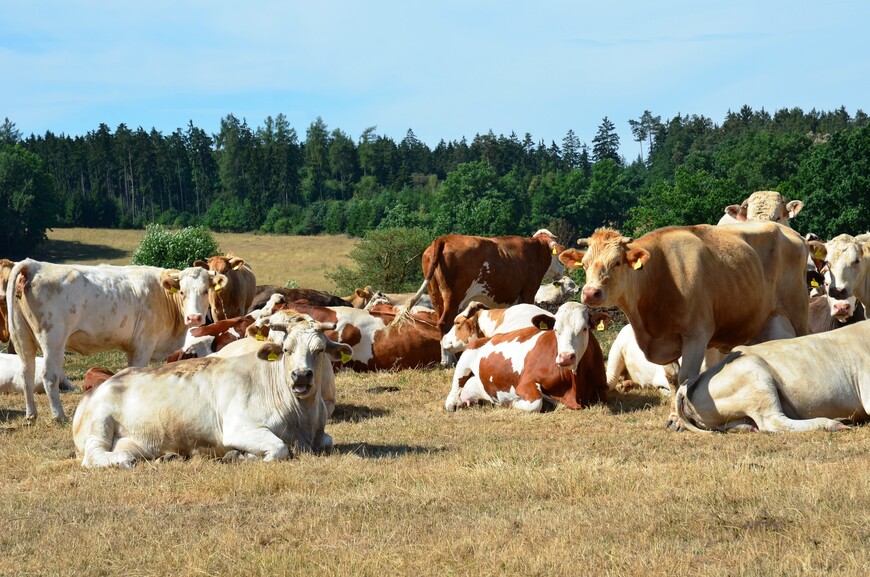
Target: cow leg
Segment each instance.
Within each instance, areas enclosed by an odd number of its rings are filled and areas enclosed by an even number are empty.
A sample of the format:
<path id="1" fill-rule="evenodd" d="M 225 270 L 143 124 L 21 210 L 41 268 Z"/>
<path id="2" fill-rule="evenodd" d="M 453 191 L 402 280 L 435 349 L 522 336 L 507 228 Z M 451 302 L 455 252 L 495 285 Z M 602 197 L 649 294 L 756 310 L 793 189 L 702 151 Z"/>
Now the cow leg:
<path id="1" fill-rule="evenodd" d="M 519 383 L 515 390 L 515 400 L 511 403 L 511 407 L 528 413 L 536 412 L 541 412 L 543 408 L 544 398 L 539 383 L 527 381 Z M 580 408 L 579 405 L 570 408 Z"/>
<path id="2" fill-rule="evenodd" d="M 21 360 L 15 376 L 15 381 L 19 383 L 24 392 L 26 409 L 25 417 L 27 421 L 33 421 L 37 416 L 37 410 L 35 402 L 34 394 L 36 386 L 35 381 L 35 370 L 36 344 L 28 339 L 27 338 L 20 348 L 18 355 Z"/>
<path id="3" fill-rule="evenodd" d="M 775 312 L 768 320 L 762 329 L 749 341 L 745 344 L 751 345 L 774 340 L 793 338 L 797 336 L 794 328 L 786 315 L 781 312 Z"/>
<path id="4" fill-rule="evenodd" d="M 225 427 L 222 441 L 223 445 L 245 453 L 261 456 L 264 461 L 292 458 L 292 454 L 286 443 L 267 428 L 249 423 L 237 423 Z"/>
<path id="5" fill-rule="evenodd" d="M 127 351 L 127 367 L 146 367 L 153 356 L 157 343 L 153 343 L 155 344 L 149 347 L 140 347 L 130 351 Z"/>
<path id="6" fill-rule="evenodd" d="M 475 356 L 474 351 L 470 351 L 462 356 L 455 369 L 452 381 L 451 389 L 445 401 L 445 410 L 453 412 L 460 408 L 463 404 L 462 391 L 468 379 L 473 377 L 473 373 L 472 362 Z"/>
<path id="7" fill-rule="evenodd" d="M 710 334 L 705 337 L 691 336 L 683 336 L 683 344 L 680 368 L 676 382 L 669 380 L 671 396 L 674 406 L 666 424 L 666 428 L 677 431 L 685 430 L 685 424 L 678 418 L 676 406 L 677 398 L 676 392 L 678 387 L 689 379 L 700 374 L 701 368 L 705 358 L 706 348 Z"/>
<path id="8" fill-rule="evenodd" d="M 63 369 L 65 342 L 61 339 L 53 339 L 49 336 L 39 345 L 45 353 L 42 369 L 30 383 L 35 387 L 31 391 L 35 390 L 37 380 L 42 383 L 49 402 L 54 419 L 59 422 L 67 421 L 61 402 L 59 389 L 60 383 L 65 377 Z"/>

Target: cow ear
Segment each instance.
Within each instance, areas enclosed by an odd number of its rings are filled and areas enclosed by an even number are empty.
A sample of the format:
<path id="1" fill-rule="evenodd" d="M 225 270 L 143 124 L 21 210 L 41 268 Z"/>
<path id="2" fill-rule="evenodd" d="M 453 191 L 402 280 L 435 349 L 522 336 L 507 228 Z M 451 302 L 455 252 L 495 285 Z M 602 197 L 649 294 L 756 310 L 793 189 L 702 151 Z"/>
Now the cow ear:
<path id="1" fill-rule="evenodd" d="M 555 324 L 555 318 L 550 315 L 539 314 L 534 316 L 531 320 L 533 325 L 541 330 L 552 330 Z"/>
<path id="2" fill-rule="evenodd" d="M 263 345 L 257 352 L 257 356 L 260 360 L 269 361 L 275 361 L 281 358 L 283 354 L 282 346 L 271 342 Z"/>
<path id="3" fill-rule="evenodd" d="M 571 248 L 565 250 L 559 254 L 559 261 L 564 265 L 575 268 L 583 267 L 582 260 L 586 252 Z"/>
<path id="4" fill-rule="evenodd" d="M 233 270 L 237 270 L 241 268 L 245 263 L 244 259 L 243 259 L 236 257 L 232 257 L 229 261 L 230 266 Z"/>
<path id="5" fill-rule="evenodd" d="M 179 275 L 179 270 L 164 270 L 161 276 L 161 284 L 165 290 L 171 293 L 177 292 L 180 288 Z"/>
<path id="6" fill-rule="evenodd" d="M 725 214 L 739 221 L 746 221 L 746 212 L 742 209 L 741 205 L 735 205 L 727 205 L 725 209 Z"/>
<path id="7" fill-rule="evenodd" d="M 246 330 L 246 336 L 249 338 L 253 338 L 260 341 L 264 341 L 268 339 L 270 328 L 269 324 L 263 324 L 259 325 L 251 324 Z"/>
<path id="8" fill-rule="evenodd" d="M 824 283 L 824 275 L 817 271 L 813 270 L 812 271 L 808 270 L 806 274 L 807 285 L 813 288 L 821 287 Z"/>
<path id="9" fill-rule="evenodd" d="M 202 260 L 197 260 L 193 263 L 192 267 L 199 267 L 203 268 L 207 270 L 209 269 L 208 263 Z"/>
<path id="10" fill-rule="evenodd" d="M 210 278 L 210 283 L 211 287 L 216 291 L 222 290 L 227 286 L 228 279 L 225 275 L 221 274 L 216 274 Z"/>
<path id="11" fill-rule="evenodd" d="M 340 343 L 333 341 L 327 337 L 326 340 L 326 351 L 333 360 L 341 360 L 342 364 L 345 364 L 352 359 L 353 350 L 351 346 L 345 343 Z"/>
<path id="12" fill-rule="evenodd" d="M 355 295 L 360 298 L 366 298 L 366 294 L 364 290 L 362 289 L 357 288 L 356 290 L 355 288 Z"/>
<path id="13" fill-rule="evenodd" d="M 626 251 L 625 256 L 627 261 L 632 268 L 636 270 L 641 270 L 648 260 L 650 256 L 649 252 L 642 248 L 636 247 Z"/>
<path id="14" fill-rule="evenodd" d="M 789 218 L 795 218 L 800 211 L 802 210 L 803 206 L 803 202 L 799 200 L 791 200 L 786 206 Z"/>
<path id="15" fill-rule="evenodd" d="M 607 325 L 609 325 L 612 321 L 612 317 L 607 312 L 601 311 L 592 313 L 589 317 L 590 325 L 595 327 L 596 330 L 600 331 L 604 331 Z"/>

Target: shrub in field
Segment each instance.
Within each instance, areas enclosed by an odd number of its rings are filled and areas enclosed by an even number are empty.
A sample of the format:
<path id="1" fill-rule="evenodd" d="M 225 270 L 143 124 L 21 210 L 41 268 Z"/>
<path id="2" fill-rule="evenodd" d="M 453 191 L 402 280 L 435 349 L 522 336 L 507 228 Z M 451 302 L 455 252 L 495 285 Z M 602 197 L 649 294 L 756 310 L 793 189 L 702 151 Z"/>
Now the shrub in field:
<path id="1" fill-rule="evenodd" d="M 220 248 L 208 229 L 204 227 L 188 227 L 175 231 L 171 231 L 158 224 L 151 224 L 146 226 L 146 233 L 135 253 L 132 260 L 134 265 L 148 265 L 176 269 L 182 269 L 190 266 L 195 260 L 200 259 L 204 260 L 219 253 Z"/>
<path id="2" fill-rule="evenodd" d="M 350 253 L 350 257 L 356 264 L 355 270 L 341 265 L 333 272 L 325 274 L 327 278 L 334 282 L 340 294 L 352 293 L 354 289 L 370 285 L 377 290 L 392 292 L 405 292 L 417 289 L 422 281 L 421 259 L 423 251 L 428 247 L 433 238 L 429 232 L 418 228 L 392 228 L 369 231 Z"/>

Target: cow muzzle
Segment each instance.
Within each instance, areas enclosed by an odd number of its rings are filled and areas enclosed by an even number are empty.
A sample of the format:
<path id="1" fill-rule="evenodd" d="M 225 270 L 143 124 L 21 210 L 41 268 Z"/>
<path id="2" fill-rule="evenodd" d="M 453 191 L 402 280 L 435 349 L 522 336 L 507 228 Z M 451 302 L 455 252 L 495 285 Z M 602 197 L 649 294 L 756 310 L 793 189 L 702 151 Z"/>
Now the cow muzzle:
<path id="1" fill-rule="evenodd" d="M 577 360 L 577 357 L 575 353 L 571 352 L 572 353 L 558 353 L 556 360 L 556 364 L 561 367 L 571 367 L 575 365 Z"/>
<path id="2" fill-rule="evenodd" d="M 204 324 L 204 316 L 201 314 L 188 314 L 185 319 L 185 324 L 188 326 L 196 327 Z"/>
<path id="3" fill-rule="evenodd" d="M 581 294 L 581 302 L 586 305 L 591 306 L 600 306 L 604 301 L 604 291 L 599 287 L 587 285 L 583 287 Z"/>
<path id="4" fill-rule="evenodd" d="M 845 300 L 840 300 L 832 302 L 831 306 L 831 315 L 836 319 L 844 323 L 848 318 L 852 316 L 853 312 L 852 306 L 850 302 Z"/>
<path id="5" fill-rule="evenodd" d="M 314 374 L 311 369 L 296 369 L 291 372 L 292 389 L 293 393 L 299 396 L 304 396 L 308 394 L 312 387 Z"/>

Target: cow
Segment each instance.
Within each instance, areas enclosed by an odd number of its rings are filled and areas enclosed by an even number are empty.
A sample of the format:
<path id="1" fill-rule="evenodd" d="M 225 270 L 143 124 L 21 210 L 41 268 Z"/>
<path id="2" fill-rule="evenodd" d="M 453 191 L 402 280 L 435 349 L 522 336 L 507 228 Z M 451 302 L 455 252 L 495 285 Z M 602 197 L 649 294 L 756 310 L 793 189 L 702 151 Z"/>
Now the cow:
<path id="1" fill-rule="evenodd" d="M 24 392 L 20 382 L 16 382 L 15 378 L 20 370 L 21 364 L 21 358 L 16 354 L 4 353 L 0 353 L 0 393 L 22 393 Z M 75 390 L 74 385 L 64 376 L 59 385 L 60 392 L 66 392 Z M 45 360 L 41 357 L 36 357 L 35 362 L 37 371 L 41 370 Z M 37 384 L 35 392 L 40 393 L 44 393 L 45 391 L 41 383 Z"/>
<path id="2" fill-rule="evenodd" d="M 442 336 L 449 331 L 457 313 L 473 300 L 495 307 L 504 307 L 519 303 L 533 303 L 534 296 L 542 281 L 560 277 L 564 270 L 557 256 L 563 248 L 549 231 L 541 229 L 531 237 L 507 236 L 489 238 L 454 234 L 439 237 L 424 251 L 422 259 L 424 281 L 407 306 L 412 307 L 427 288 L 437 317 L 437 324 Z M 448 366 L 454 363 L 447 351 L 442 351 L 442 365 Z"/>
<path id="3" fill-rule="evenodd" d="M 288 330 L 282 343 L 260 343 L 258 349 L 233 357 L 209 357 L 155 367 L 125 369 L 84 395 L 74 414 L 72 429 L 76 451 L 84 467 L 118 466 L 131 468 L 136 461 L 199 453 L 225 458 L 260 458 L 266 461 L 290 458 L 292 445 L 299 450 L 318 452 L 331 449 L 333 439 L 325 432 L 326 410 L 320 391 L 320 375 L 323 365 L 330 371 L 329 363 L 321 362 L 324 357 L 347 353 L 349 347 L 329 340 L 318 323 L 302 320 Z"/>
<path id="4" fill-rule="evenodd" d="M 404 305 L 417 295 L 414 293 L 387 293 L 380 291 L 374 291 L 369 284 L 363 289 L 356 288 L 353 295 L 343 298 L 347 301 L 355 308 L 360 308 L 369 310 L 374 306 L 378 304 L 390 304 L 396 306 Z M 424 307 L 434 310 L 429 296 L 425 294 L 421 294 L 414 302 L 414 306 Z"/>
<path id="5" fill-rule="evenodd" d="M 462 352 L 470 342 L 476 339 L 493 336 L 536 325 L 532 319 L 542 315 L 548 315 L 552 316 L 550 312 L 536 305 L 530 304 L 519 304 L 506 308 L 491 309 L 479 301 L 472 301 L 455 317 L 453 326 L 441 339 L 441 348 L 455 355 Z"/>
<path id="6" fill-rule="evenodd" d="M 573 297 L 579 292 L 580 288 L 569 276 L 566 275 L 551 283 L 541 285 L 534 297 L 534 303 L 552 313 L 555 313 L 559 306 Z"/>
<path id="7" fill-rule="evenodd" d="M 419 368 L 438 363 L 440 358 L 440 333 L 437 327 L 435 313 L 419 310 L 402 315 L 403 308 L 389 305 L 379 305 L 370 311 L 348 307 L 319 307 L 289 302 L 283 310 L 306 314 L 318 321 L 335 325 L 335 329 L 325 333 L 334 340 L 351 345 L 353 350 L 352 358 L 344 359 L 344 366 L 358 372 Z M 398 317 L 402 317 L 399 322 L 392 322 Z"/>
<path id="8" fill-rule="evenodd" d="M 851 315 L 858 300 L 862 303 L 866 313 L 870 305 L 870 237 L 856 237 L 846 234 L 841 234 L 825 243 L 827 293 L 831 300 L 831 315 Z"/>
<path id="9" fill-rule="evenodd" d="M 85 373 L 81 390 L 83 393 L 98 386 L 115 374 L 115 371 L 103 366 L 95 366 L 89 368 Z"/>
<path id="10" fill-rule="evenodd" d="M 790 219 L 796 217 L 803 207 L 803 202 L 799 200 L 794 200 L 786 202 L 784 198 L 779 192 L 766 190 L 767 191 L 757 191 L 753 193 L 739 205 L 730 205 L 725 208 L 725 213 L 720 219 L 718 224 L 733 224 L 739 222 L 765 221 L 774 222 L 786 226 L 790 226 Z"/>
<path id="11" fill-rule="evenodd" d="M 855 323 L 865 319 L 865 310 L 861 302 L 857 301 L 851 306 L 848 301 L 838 301 L 827 295 L 811 296 L 809 300 L 809 334 L 815 334 L 841 328 Z"/>
<path id="12" fill-rule="evenodd" d="M 246 329 L 257 320 L 251 315 L 217 321 L 211 324 L 189 329 L 184 343 L 181 348 L 169 355 L 166 362 L 174 362 L 194 358 L 200 358 L 221 350 L 228 344 L 246 336 Z"/>
<path id="13" fill-rule="evenodd" d="M 222 286 L 215 286 L 209 292 L 209 302 L 213 320 L 218 321 L 241 316 L 247 312 L 255 293 L 256 283 L 255 276 L 251 268 L 243 259 L 228 254 L 224 256 L 218 255 L 210 257 L 207 262 L 200 260 L 195 261 L 193 266 L 198 266 L 225 276 L 227 280 Z"/>
<path id="14" fill-rule="evenodd" d="M 708 347 L 723 353 L 738 345 L 803 335 L 808 333 L 808 297 L 805 278 L 806 241 L 792 229 L 773 223 L 749 222 L 735 225 L 710 226 L 706 225 L 667 227 L 655 230 L 635 240 L 608 228 L 599 228 L 589 239 L 579 239 L 577 244 L 589 246 L 586 251 L 566 250 L 559 257 L 565 265 L 586 269 L 586 283 L 581 291 L 581 301 L 590 306 L 617 306 L 625 313 L 646 358 L 656 364 L 665 365 L 682 358 L 677 383 L 698 375 Z M 673 414 L 668 426 L 680 428 Z"/>
<path id="15" fill-rule="evenodd" d="M 867 344 L 870 340 L 870 323 L 861 322 L 839 330 L 804 336 L 785 341 L 775 341 L 749 346 L 736 347 L 722 362 L 680 386 L 676 396 L 676 405 L 679 416 L 691 431 L 724 430 L 752 428 L 765 432 L 780 432 L 822 430 L 834 431 L 848 428 L 837 418 L 858 422 L 867 421 L 870 410 L 870 357 L 867 353 Z"/>
<path id="16" fill-rule="evenodd" d="M 540 412 L 544 407 L 544 401 L 559 402 L 571 409 L 579 409 L 607 399 L 607 387 L 603 355 L 597 339 L 589 333 L 599 322 L 610 322 L 607 312 L 592 312 L 585 306 L 576 302 L 567 302 L 560 307 L 554 318 L 548 314 L 534 318 L 535 324 L 543 323 L 546 329 L 534 326 L 474 341 L 466 349 L 460 357 L 453 377 L 451 390 L 445 401 L 445 409 L 451 411 L 478 402 L 509 406 L 527 412 Z"/>
<path id="17" fill-rule="evenodd" d="M 120 349 L 126 353 L 128 366 L 144 366 L 151 360 L 163 360 L 183 344 L 187 327 L 203 325 L 208 308 L 208 290 L 226 283 L 226 276 L 197 267 L 190 267 L 180 271 L 147 266 L 110 266 L 62 265 L 27 259 L 15 264 L 6 289 L 11 340 L 22 359 L 22 371 L 16 378 L 24 384 L 27 420 L 36 418 L 37 412 L 33 397 L 35 382 L 35 360 L 37 348 L 43 351 L 45 363 L 37 378 L 47 392 L 55 420 L 66 420 L 58 393 L 58 383 L 63 377 L 64 351 L 70 351 L 85 355 L 107 350 Z"/>
<path id="18" fill-rule="evenodd" d="M 331 294 L 327 292 L 314 289 L 305 289 L 280 287 L 276 285 L 257 285 L 256 293 L 252 301 L 248 307 L 246 313 L 261 309 L 269 300 L 273 294 L 280 294 L 285 298 L 287 302 L 306 301 L 306 304 L 318 306 L 339 306 L 352 307 L 351 303 L 340 297 Z"/>

